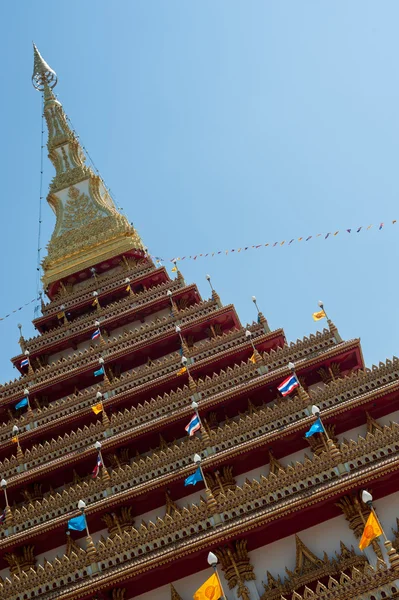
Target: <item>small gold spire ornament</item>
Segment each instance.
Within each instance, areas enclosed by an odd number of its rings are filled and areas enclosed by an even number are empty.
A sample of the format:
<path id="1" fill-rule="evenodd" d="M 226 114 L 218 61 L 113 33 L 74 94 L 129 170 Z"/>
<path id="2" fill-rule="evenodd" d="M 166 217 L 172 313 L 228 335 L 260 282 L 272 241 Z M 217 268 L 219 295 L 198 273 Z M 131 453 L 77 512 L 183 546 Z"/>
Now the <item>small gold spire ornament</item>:
<path id="1" fill-rule="evenodd" d="M 109 429 L 110 425 L 110 421 L 105 410 L 104 406 L 103 405 L 102 414 L 102 424 L 105 430 Z"/>

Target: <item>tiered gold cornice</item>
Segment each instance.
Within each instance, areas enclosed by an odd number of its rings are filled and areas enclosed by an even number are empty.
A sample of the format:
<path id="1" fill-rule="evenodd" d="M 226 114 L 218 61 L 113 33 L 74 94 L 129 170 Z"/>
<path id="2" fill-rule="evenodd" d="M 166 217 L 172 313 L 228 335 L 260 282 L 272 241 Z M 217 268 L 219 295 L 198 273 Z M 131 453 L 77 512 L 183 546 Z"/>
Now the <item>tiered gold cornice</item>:
<path id="1" fill-rule="evenodd" d="M 118 212 L 102 181 L 85 163 L 85 156 L 77 138 L 69 125 L 62 106 L 55 96 L 51 87 L 56 84 L 56 79 L 49 79 L 48 73 L 54 73 L 43 60 L 35 46 L 33 85 L 44 92 L 44 114 L 48 128 L 48 146 L 49 157 L 53 163 L 56 173 L 50 186 L 48 201 L 56 216 L 55 229 L 48 246 L 48 254 L 42 264 L 44 272 L 43 281 L 45 287 L 53 283 L 100 262 L 134 250 L 144 255 L 144 248 L 140 238 L 134 228 L 123 215 Z"/>
<path id="2" fill-rule="evenodd" d="M 176 418 L 178 414 L 180 419 L 182 414 L 189 413 L 189 400 L 193 391 L 185 384 L 182 389 L 166 393 L 136 406 L 132 406 L 130 410 L 126 409 L 121 413 L 112 415 L 111 426 L 114 434 L 127 429 L 138 427 L 141 432 L 146 431 L 148 427 L 152 429 Z M 264 375 L 259 367 L 248 361 L 233 366 L 205 378 L 197 380 L 196 391 L 201 397 L 203 408 L 208 408 L 219 403 L 226 395 L 231 396 L 231 392 L 238 393 L 244 388 L 249 391 L 265 385 L 267 381 L 275 378 L 278 373 L 274 372 Z M 44 451 L 40 449 L 41 445 L 25 451 L 25 460 L 30 456 L 36 465 L 46 460 Z M 52 440 L 51 444 L 54 449 L 54 459 L 57 455 L 57 448 L 62 447 L 65 454 L 65 442 L 69 447 L 71 435 L 78 435 L 72 432 L 57 440 Z M 19 457 L 13 457 L 7 462 L 7 473 L 10 474 L 20 463 Z M 89 430 L 87 426 L 78 436 L 71 450 L 79 443 L 80 434 L 86 441 L 86 445 L 92 443 L 91 437 L 86 437 Z M 125 395 L 131 395 L 131 385 L 126 385 Z M 305 366 L 307 361 L 299 361 L 299 366 Z M 282 406 L 289 407 L 289 401 L 285 401 Z M 6 466 L 6 461 L 0 464 L 0 469 Z M 304 406 L 302 397 L 299 402 Z M 130 411 L 130 419 L 126 418 Z M 38 457 L 33 459 L 32 453 Z M 274 410 L 268 407 L 271 412 Z"/>
<path id="3" fill-rule="evenodd" d="M 209 548 L 210 543 L 217 545 L 224 540 L 233 539 L 257 526 L 297 512 L 308 506 L 314 506 L 356 486 L 370 482 L 388 473 L 398 472 L 399 466 L 399 445 L 394 452 L 389 444 L 385 449 L 384 457 L 373 461 L 363 455 L 361 465 L 357 464 L 356 471 L 344 477 L 337 477 L 336 464 L 329 453 L 289 467 L 285 470 L 287 481 L 273 474 L 245 484 L 218 496 L 217 509 L 222 518 L 222 524 L 213 529 L 206 502 L 201 500 L 199 505 L 192 504 L 154 522 L 142 523 L 139 529 L 125 530 L 122 535 L 114 535 L 100 540 L 95 549 L 95 561 L 101 574 L 89 583 L 95 590 L 97 584 L 106 580 L 110 586 L 114 582 L 115 567 L 123 563 L 123 577 L 131 577 L 141 571 L 142 560 L 145 556 L 146 568 L 151 568 L 152 559 L 156 559 L 158 564 L 176 560 L 198 549 Z M 29 571 L 29 579 L 14 577 L 6 580 L 0 590 L 5 600 L 21 592 L 32 592 L 31 598 L 39 595 L 38 588 L 54 582 L 58 598 L 73 597 L 74 587 L 62 592 L 67 575 L 75 581 L 75 573 L 81 574 L 88 561 L 71 555 L 68 561 L 57 559 Z M 106 500 L 108 510 L 115 502 L 115 494 Z M 82 594 L 83 581 L 74 591 Z M 40 529 L 42 533 L 48 528 L 43 523 Z M 96 506 L 88 507 L 88 512 L 95 511 Z M 396 437 L 398 437 L 399 426 L 395 425 Z M 298 493 L 302 489 L 305 495 Z"/>
<path id="4" fill-rule="evenodd" d="M 369 565 L 365 556 L 356 554 L 353 548 L 349 549 L 341 542 L 340 547 L 340 552 L 330 559 L 326 554 L 320 560 L 296 535 L 296 566 L 294 571 L 286 570 L 288 576 L 282 581 L 280 577 L 275 578 L 268 571 L 267 575 L 268 581 L 264 586 L 265 590 L 260 600 L 279 600 L 289 598 L 293 600 L 320 600 L 330 598 L 334 600 L 357 600 L 361 594 L 373 591 L 395 580 L 395 574 L 379 558 L 375 569 Z M 303 596 L 296 591 L 304 588 Z M 399 589 L 394 586 L 395 590 Z M 392 589 L 388 590 L 392 593 Z"/>
<path id="5" fill-rule="evenodd" d="M 111 383 L 108 392 L 112 394 L 111 403 L 117 401 L 119 394 L 130 389 L 133 393 L 141 386 L 145 385 L 149 388 L 153 388 L 164 379 L 175 375 L 181 363 L 180 353 L 174 353 L 132 370 L 123 373 Z M 67 421 L 79 411 L 90 408 L 95 401 L 97 392 L 101 390 L 101 384 L 77 392 L 71 396 L 67 396 L 54 401 L 47 406 L 32 410 L 33 418 L 37 428 L 46 426 L 45 429 L 51 430 L 60 423 L 60 419 Z M 251 347 L 245 336 L 245 329 L 238 330 L 234 329 L 214 338 L 196 343 L 190 353 L 190 357 L 194 358 L 197 367 L 215 356 L 226 358 L 233 350 L 239 348 Z M 0 442 L 9 440 L 9 433 L 13 425 L 18 424 L 22 440 L 34 434 L 35 430 L 26 428 L 29 423 L 30 416 L 26 413 L 18 419 L 12 419 L 7 423 L 0 424 Z M 260 342 L 274 335 L 276 331 L 268 335 L 264 334 L 262 326 L 254 325 L 249 327 L 252 333 L 252 339 Z M 80 414 L 90 414 L 90 409 Z M 22 435 L 25 430 L 27 435 Z"/>
<path id="6" fill-rule="evenodd" d="M 46 493 L 42 500 L 31 501 L 13 509 L 13 521 L 16 533 L 31 527 L 39 520 L 43 522 L 61 515 L 66 518 L 66 511 L 73 511 L 79 498 L 84 497 L 90 503 L 90 507 L 98 503 L 106 489 L 112 487 L 112 499 L 117 501 L 118 494 L 126 495 L 125 490 L 129 489 L 131 493 L 140 495 L 160 486 L 165 486 L 177 478 L 181 478 L 190 472 L 193 453 L 201 453 L 204 457 L 204 468 L 215 468 L 220 461 L 226 462 L 245 452 L 253 451 L 269 442 L 267 428 L 261 426 L 266 409 L 262 408 L 240 417 L 235 421 L 229 421 L 211 433 L 211 442 L 217 450 L 217 454 L 207 458 L 204 452 L 206 444 L 198 438 L 187 439 L 164 446 L 148 455 L 138 456 L 128 464 L 111 471 L 111 482 L 107 483 L 88 477 L 76 483 L 63 486 L 62 495 L 52 492 Z M 310 458 L 305 454 L 303 463 L 297 462 L 286 467 L 280 466 L 277 475 L 270 466 L 268 479 L 268 493 L 273 494 L 276 500 L 307 489 L 311 480 L 316 485 L 329 478 L 333 473 L 326 473 L 325 461 L 329 459 L 336 469 L 337 462 L 334 456 L 324 453 Z M 376 464 L 384 458 L 399 452 L 399 424 L 392 424 L 349 443 L 340 444 L 341 461 L 351 473 L 368 464 Z M 236 486 L 230 484 L 217 491 L 216 498 L 230 497 Z M 305 422 L 310 419 L 303 415 L 298 427 L 306 427 Z M 292 427 L 287 427 L 286 435 L 292 435 Z M 248 478 L 245 485 L 253 485 Z M 4 536 L 6 530 L 2 529 L 0 535 Z M 272 429 L 277 430 L 276 420 Z M 35 532 L 28 531 L 28 536 Z"/>
<path id="7" fill-rule="evenodd" d="M 31 374 L 26 375 L 14 382 L 5 385 L 0 388 L 0 401 L 5 398 L 9 400 L 17 398 L 27 386 L 32 393 L 38 391 L 48 383 L 54 384 L 66 380 L 71 377 L 85 372 L 97 366 L 99 357 L 106 352 L 108 361 L 115 360 L 125 355 L 127 351 L 135 350 L 152 344 L 172 334 L 176 336 L 175 329 L 176 321 L 181 326 L 199 324 L 208 320 L 210 316 L 229 312 L 235 308 L 231 305 L 221 308 L 212 300 L 200 302 L 180 311 L 177 319 L 173 316 L 166 316 L 141 325 L 132 330 L 106 341 L 106 346 L 101 348 L 94 346 L 58 360 L 50 364 L 38 368 Z"/>
<path id="8" fill-rule="evenodd" d="M 93 329 L 95 320 L 101 318 L 101 326 L 106 328 L 112 325 L 112 321 L 123 316 L 129 315 L 132 320 L 134 319 L 134 313 L 146 306 L 150 307 L 152 304 L 165 297 L 168 290 L 175 292 L 182 290 L 179 280 L 175 280 L 157 285 L 133 296 L 126 296 L 113 302 L 101 307 L 98 312 L 93 312 L 79 316 L 70 321 L 53 328 L 40 335 L 35 336 L 29 339 L 25 340 L 25 348 L 32 354 L 40 350 L 41 352 L 45 351 L 47 347 L 55 345 L 57 342 L 68 339 L 72 341 L 74 336 L 81 335 L 85 333 L 88 335 Z M 11 360 L 15 361 L 20 359 L 22 355 L 18 355 Z M 195 288 L 195 286 L 191 286 L 185 289 Z"/>
<path id="9" fill-rule="evenodd" d="M 67 291 L 63 292 L 61 287 L 57 298 L 47 304 L 42 303 L 42 310 L 43 316 L 34 320 L 33 323 L 44 322 L 50 318 L 56 316 L 63 305 L 67 311 L 93 301 L 93 291 L 97 291 L 99 295 L 120 290 L 126 288 L 126 277 L 137 283 L 146 280 L 149 274 L 158 272 L 153 265 L 149 257 L 145 259 L 140 260 L 134 266 L 126 265 L 121 261 L 122 264 L 118 267 L 110 274 L 109 272 L 101 273 L 82 282 L 78 282 L 78 289 L 75 291 Z M 166 269 L 162 269 L 166 274 Z"/>
<path id="10" fill-rule="evenodd" d="M 273 349 L 268 353 L 264 353 L 263 360 L 268 371 L 284 366 L 291 360 L 298 360 L 304 357 L 309 357 L 315 354 L 328 349 L 343 348 L 348 345 L 353 345 L 353 342 L 344 342 L 338 346 L 335 344 L 333 336 L 327 329 L 321 333 L 313 334 L 300 340 L 286 344 L 283 348 Z M 0 387 L 0 401 L 4 400 L 11 401 L 18 399 L 20 395 L 26 387 L 30 387 L 31 393 L 37 393 L 40 389 L 41 380 L 37 381 L 37 376 L 47 368 L 37 369 L 33 377 L 29 375 L 25 375 L 20 378 Z M 162 328 L 172 334 L 172 328 L 175 323 L 172 319 L 165 318 L 161 320 L 161 325 L 169 320 L 169 327 L 166 323 Z M 128 347 L 132 347 L 126 339 L 128 334 L 121 334 L 117 340 L 122 339 L 124 344 Z M 142 346 L 146 345 L 147 335 L 140 335 L 140 341 L 144 342 Z M 262 326 L 249 326 L 250 331 L 261 330 Z M 64 361 L 60 360 L 58 364 L 62 367 L 64 372 L 68 370 L 64 365 Z M 96 352 L 96 348 L 85 351 L 92 354 Z M 157 328 L 154 323 L 149 323 L 148 326 L 152 327 L 156 330 Z M 179 318 L 179 324 L 184 332 L 184 323 L 182 324 Z M 215 345 L 219 345 L 219 335 L 215 340 Z M 42 378 L 44 382 L 50 379 L 50 376 Z M 227 306 L 224 310 L 230 310 L 232 306 Z M 219 308 L 218 314 L 223 313 Z M 140 326 L 139 333 L 143 330 Z M 200 358 L 196 355 L 197 362 Z M 109 343 L 116 343 L 111 340 Z M 278 330 L 282 335 L 282 330 Z M 199 345 L 195 343 L 195 348 Z M 50 367 L 46 369 L 50 372 Z M 81 351 L 78 356 L 82 355 Z M 206 317 L 202 320 L 206 321 Z"/>

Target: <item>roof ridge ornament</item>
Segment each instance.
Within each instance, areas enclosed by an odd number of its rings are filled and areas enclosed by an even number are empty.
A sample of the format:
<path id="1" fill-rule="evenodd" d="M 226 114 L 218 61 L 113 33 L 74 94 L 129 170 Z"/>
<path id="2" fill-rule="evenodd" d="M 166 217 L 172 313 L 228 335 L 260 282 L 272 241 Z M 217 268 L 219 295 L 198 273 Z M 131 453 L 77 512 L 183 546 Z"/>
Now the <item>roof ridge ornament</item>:
<path id="1" fill-rule="evenodd" d="M 37 48 L 33 42 L 34 58 L 34 68 L 32 78 L 32 83 L 35 89 L 39 91 L 44 91 L 46 85 L 50 88 L 54 88 L 58 81 L 57 75 L 53 69 L 45 62 Z"/>

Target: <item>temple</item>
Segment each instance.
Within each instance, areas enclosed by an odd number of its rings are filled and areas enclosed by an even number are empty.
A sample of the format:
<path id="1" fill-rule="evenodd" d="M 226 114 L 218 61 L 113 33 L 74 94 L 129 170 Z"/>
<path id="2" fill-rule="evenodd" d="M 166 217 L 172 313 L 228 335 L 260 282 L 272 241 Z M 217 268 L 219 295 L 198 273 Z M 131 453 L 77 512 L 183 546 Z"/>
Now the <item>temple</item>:
<path id="1" fill-rule="evenodd" d="M 54 91 L 58 77 L 34 46 L 33 86 L 42 93 L 48 132 L 48 155 L 56 170 L 47 199 L 57 219 L 43 264 L 43 297 L 40 316 L 32 322 L 38 333 L 29 340 L 20 334 L 20 354 L 10 359 L 19 372 L 18 378 L 0 386 L 0 599 L 5 600 L 45 599 L 76 600 L 189 600 L 216 570 L 222 592 L 207 587 L 201 598 L 235 600 L 374 600 L 399 597 L 399 428 L 398 424 L 399 361 L 396 357 L 371 368 L 365 367 L 359 339 L 343 340 L 321 305 L 326 329 L 296 342 L 287 342 L 283 329 L 271 329 L 254 298 L 254 323 L 242 325 L 233 305 L 224 305 L 208 275 L 210 297 L 203 300 L 195 284 L 187 284 L 176 261 L 169 274 L 164 266 L 155 265 L 136 229 L 117 209 L 101 178 L 86 165 L 84 152 Z M 361 551 L 358 545 L 371 515 L 377 515 L 383 531 Z M 292 384 L 288 392 L 279 393 L 287 378 Z M 311 434 L 318 422 L 323 428 Z"/>

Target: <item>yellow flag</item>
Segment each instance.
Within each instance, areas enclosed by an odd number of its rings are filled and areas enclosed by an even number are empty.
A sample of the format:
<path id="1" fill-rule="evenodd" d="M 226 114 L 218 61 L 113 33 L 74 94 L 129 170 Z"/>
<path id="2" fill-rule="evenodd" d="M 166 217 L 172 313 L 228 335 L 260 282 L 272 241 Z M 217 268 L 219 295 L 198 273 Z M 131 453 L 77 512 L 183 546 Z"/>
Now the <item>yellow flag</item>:
<path id="1" fill-rule="evenodd" d="M 18 443 L 18 436 L 14 436 L 13 438 L 12 436 L 12 442 L 14 443 Z"/>
<path id="2" fill-rule="evenodd" d="M 324 311 L 322 310 L 320 311 L 312 314 L 313 318 L 314 321 L 318 321 L 326 317 L 326 315 Z"/>
<path id="3" fill-rule="evenodd" d="M 99 302 L 98 299 L 99 298 L 95 298 L 93 302 L 92 301 L 92 306 L 97 306 Z"/>
<path id="4" fill-rule="evenodd" d="M 251 357 L 248 359 L 254 364 L 256 364 L 256 358 L 254 352 Z"/>
<path id="5" fill-rule="evenodd" d="M 195 593 L 193 597 L 194 600 L 219 600 L 222 595 L 222 591 L 218 577 L 215 572 Z"/>
<path id="6" fill-rule="evenodd" d="M 65 312 L 63 311 L 57 313 L 57 318 L 60 319 L 64 318 L 65 316 Z"/>
<path id="7" fill-rule="evenodd" d="M 181 375 L 185 373 L 187 370 L 187 368 L 186 367 L 182 367 L 177 373 L 177 375 Z"/>
<path id="8" fill-rule="evenodd" d="M 91 407 L 93 411 L 95 414 L 99 414 L 103 410 L 103 406 L 101 402 Z"/>
<path id="9" fill-rule="evenodd" d="M 124 291 L 129 292 L 131 291 L 131 288 L 130 283 L 126 288 L 127 289 Z"/>
<path id="10" fill-rule="evenodd" d="M 365 525 L 365 527 L 358 547 L 362 550 L 367 547 L 374 539 L 378 537 L 383 533 L 381 527 L 379 523 L 372 512 L 371 512 Z"/>
<path id="11" fill-rule="evenodd" d="M 177 266 L 173 266 L 175 267 L 172 267 L 171 272 L 177 272 Z"/>

